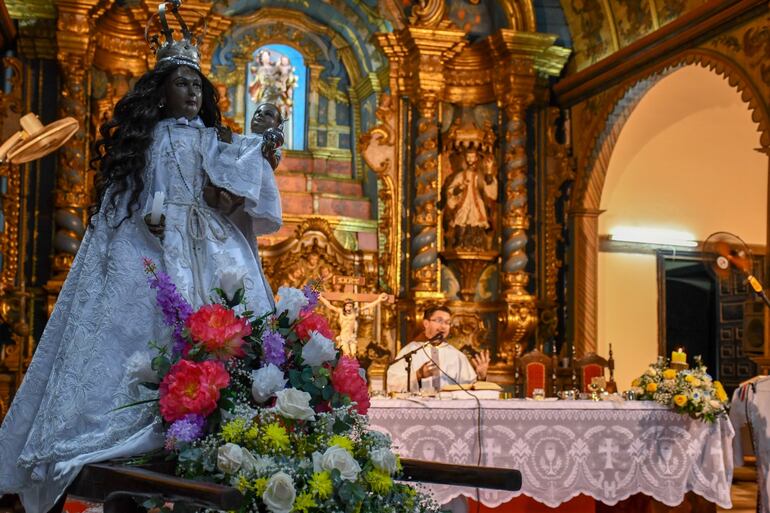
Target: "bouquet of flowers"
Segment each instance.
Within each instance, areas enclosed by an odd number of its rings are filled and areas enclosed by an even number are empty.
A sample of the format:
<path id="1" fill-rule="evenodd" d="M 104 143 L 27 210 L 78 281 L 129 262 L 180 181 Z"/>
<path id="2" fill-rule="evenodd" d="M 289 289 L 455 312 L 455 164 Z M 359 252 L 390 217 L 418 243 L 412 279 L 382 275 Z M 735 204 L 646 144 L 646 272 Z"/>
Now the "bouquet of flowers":
<path id="1" fill-rule="evenodd" d="M 712 379 L 700 357 L 695 357 L 695 364 L 692 369 L 676 370 L 669 367 L 668 361 L 663 357 L 659 357 L 657 362 L 649 366 L 647 370 L 639 377 L 632 381 L 632 390 L 640 400 L 652 400 L 671 407 L 678 412 L 706 422 L 714 422 L 716 418 L 727 413 L 727 395 L 721 383 Z"/>
<path id="2" fill-rule="evenodd" d="M 231 276 L 223 276 L 213 301 L 194 312 L 175 288 L 169 277 L 145 260 L 150 286 L 157 291 L 157 302 L 174 334 L 172 347 L 151 343 L 157 354 L 150 363 L 156 379 L 142 384 L 159 392 L 158 403 L 165 430 L 166 449 L 175 459 L 179 476 L 236 486 L 246 498 L 242 511 L 281 513 L 298 512 L 437 512 L 436 503 L 410 486 L 393 481 L 401 468 L 388 436 L 369 430 L 365 415 L 369 406 L 368 387 L 356 359 L 340 355 L 331 340 L 332 334 L 325 318 L 314 312 L 319 293 L 310 285 L 301 290 L 281 287 L 275 312 L 258 319 L 244 307 L 242 289 Z"/>

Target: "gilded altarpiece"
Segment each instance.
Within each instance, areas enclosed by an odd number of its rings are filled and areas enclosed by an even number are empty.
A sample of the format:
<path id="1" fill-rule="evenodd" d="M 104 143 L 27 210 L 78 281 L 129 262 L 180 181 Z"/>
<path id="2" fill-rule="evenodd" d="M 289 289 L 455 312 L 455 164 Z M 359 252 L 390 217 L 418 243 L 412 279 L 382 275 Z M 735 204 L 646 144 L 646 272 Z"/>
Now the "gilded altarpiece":
<path id="1" fill-rule="evenodd" d="M 307 74 L 304 143 L 286 151 L 278 175 L 284 201 L 284 229 L 259 242 L 271 285 L 301 285 L 309 279 L 322 279 L 326 291 L 364 297 L 386 291 L 393 298 L 362 319 L 359 356 L 379 374 L 391 356 L 416 332 L 425 306 L 445 302 L 454 310 L 453 343 L 472 352 L 489 347 L 494 355 L 490 379 L 510 383 L 516 344 L 528 344 L 540 317 L 541 296 L 556 286 L 555 272 L 540 272 L 540 248 L 545 248 L 549 269 L 558 266 L 559 258 L 551 234 L 542 243 L 530 221 L 544 214 L 535 211 L 527 113 L 548 88 L 548 78 L 559 75 L 570 51 L 554 44 L 555 36 L 537 32 L 532 4 L 526 1 L 445 2 L 432 0 L 404 8 L 396 2 L 382 2 L 379 12 L 353 0 L 322 2 L 184 1 L 183 14 L 193 28 L 208 27 L 202 47 L 203 70 L 218 88 L 225 124 L 237 131 L 246 130 L 250 87 L 262 48 L 283 44 L 299 53 Z M 55 228 L 51 275 L 46 288 L 51 308 L 82 238 L 93 193 L 93 175 L 88 166 L 91 144 L 117 101 L 154 62 L 147 54 L 143 27 L 155 5 L 143 0 L 119 3 L 90 0 L 56 1 L 56 42 L 61 84 L 59 114 L 76 117 L 81 131 L 59 152 L 54 207 Z M 558 186 L 546 192 L 555 200 Z M 281 65 L 280 56 L 268 64 Z M 537 123 L 556 123 L 551 117 Z"/>
<path id="2" fill-rule="evenodd" d="M 520 31 L 501 29 L 492 34 L 477 34 L 471 46 L 465 33 L 450 18 L 442 2 L 428 2 L 412 9 L 408 27 L 378 36 L 378 41 L 390 63 L 390 95 L 381 97 L 380 124 L 361 139 L 364 158 L 380 178 L 381 198 L 395 197 L 396 211 L 391 213 L 384 231 L 388 245 L 399 249 L 403 265 L 392 263 L 387 270 L 404 301 L 399 301 L 399 340 L 405 344 L 413 334 L 426 305 L 445 303 L 453 309 L 453 343 L 470 352 L 489 348 L 494 356 L 490 379 L 510 383 L 516 344 L 527 344 L 538 320 L 538 303 L 530 284 L 531 269 L 540 264 L 529 262 L 530 218 L 526 113 L 543 83 L 537 78 L 559 73 L 570 51 L 552 45 L 556 37 L 519 30 L 535 24 L 523 15 L 510 14 L 509 23 Z M 555 272 L 548 275 L 555 288 Z M 558 260 L 554 247 L 551 261 Z"/>

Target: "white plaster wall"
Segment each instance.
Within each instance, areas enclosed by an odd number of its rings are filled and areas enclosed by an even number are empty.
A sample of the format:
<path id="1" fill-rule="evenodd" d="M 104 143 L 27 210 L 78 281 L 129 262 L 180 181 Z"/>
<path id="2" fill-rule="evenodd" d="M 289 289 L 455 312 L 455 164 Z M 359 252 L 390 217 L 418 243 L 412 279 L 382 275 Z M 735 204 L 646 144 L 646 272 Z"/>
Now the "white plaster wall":
<path id="1" fill-rule="evenodd" d="M 759 135 L 747 106 L 725 79 L 699 66 L 688 66 L 664 78 L 649 90 L 631 114 L 621 132 L 612 154 L 602 195 L 601 208 L 606 211 L 599 217 L 599 234 L 608 234 L 616 225 L 675 229 L 691 232 L 697 240 L 704 240 L 711 232 L 723 230 L 739 234 L 747 243 L 765 245 L 768 158 L 753 149 L 758 146 Z M 598 347 L 600 354 L 607 354 L 609 342 L 613 344 L 616 362 L 618 386 L 623 390 L 657 355 L 657 283 L 655 257 L 620 253 L 602 253 L 599 258 Z"/>

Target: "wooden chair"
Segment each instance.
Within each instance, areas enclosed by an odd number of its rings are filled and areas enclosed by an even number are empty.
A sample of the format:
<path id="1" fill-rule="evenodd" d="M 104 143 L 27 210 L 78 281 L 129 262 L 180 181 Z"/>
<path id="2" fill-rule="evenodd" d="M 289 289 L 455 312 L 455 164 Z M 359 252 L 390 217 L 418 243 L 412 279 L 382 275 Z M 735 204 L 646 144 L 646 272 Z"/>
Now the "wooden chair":
<path id="1" fill-rule="evenodd" d="M 519 381 L 523 384 L 523 392 L 524 397 L 532 397 L 534 389 L 540 388 L 544 390 L 546 396 L 553 395 L 553 370 L 554 366 L 552 357 L 547 355 L 538 349 L 534 349 L 515 360 L 514 386 L 518 391 Z"/>
<path id="2" fill-rule="evenodd" d="M 610 369 L 610 383 L 613 379 L 614 362 L 610 352 L 610 358 L 606 359 L 593 352 L 589 352 L 579 359 L 573 361 L 574 370 L 574 374 L 577 378 L 577 386 L 581 392 L 590 392 L 587 386 L 591 384 L 593 378 L 598 377 L 605 377 L 605 369 Z"/>

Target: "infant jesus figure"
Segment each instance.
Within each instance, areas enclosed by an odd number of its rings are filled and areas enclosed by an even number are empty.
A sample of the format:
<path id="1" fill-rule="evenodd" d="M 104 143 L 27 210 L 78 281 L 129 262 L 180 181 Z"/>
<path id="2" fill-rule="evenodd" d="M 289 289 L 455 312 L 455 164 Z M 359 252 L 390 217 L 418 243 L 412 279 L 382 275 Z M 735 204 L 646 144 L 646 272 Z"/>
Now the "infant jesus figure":
<path id="1" fill-rule="evenodd" d="M 257 107 L 251 121 L 251 132 L 261 137 L 263 141 L 262 152 L 274 171 L 280 162 L 281 156 L 279 148 L 284 144 L 284 138 L 282 128 L 284 120 L 277 106 L 268 102 L 262 102 Z M 224 189 L 209 183 L 204 187 L 203 194 L 205 200 L 208 205 L 219 209 L 229 215 L 243 203 L 244 199 Z M 231 138 L 231 134 L 220 134 L 221 139 L 228 143 Z"/>

